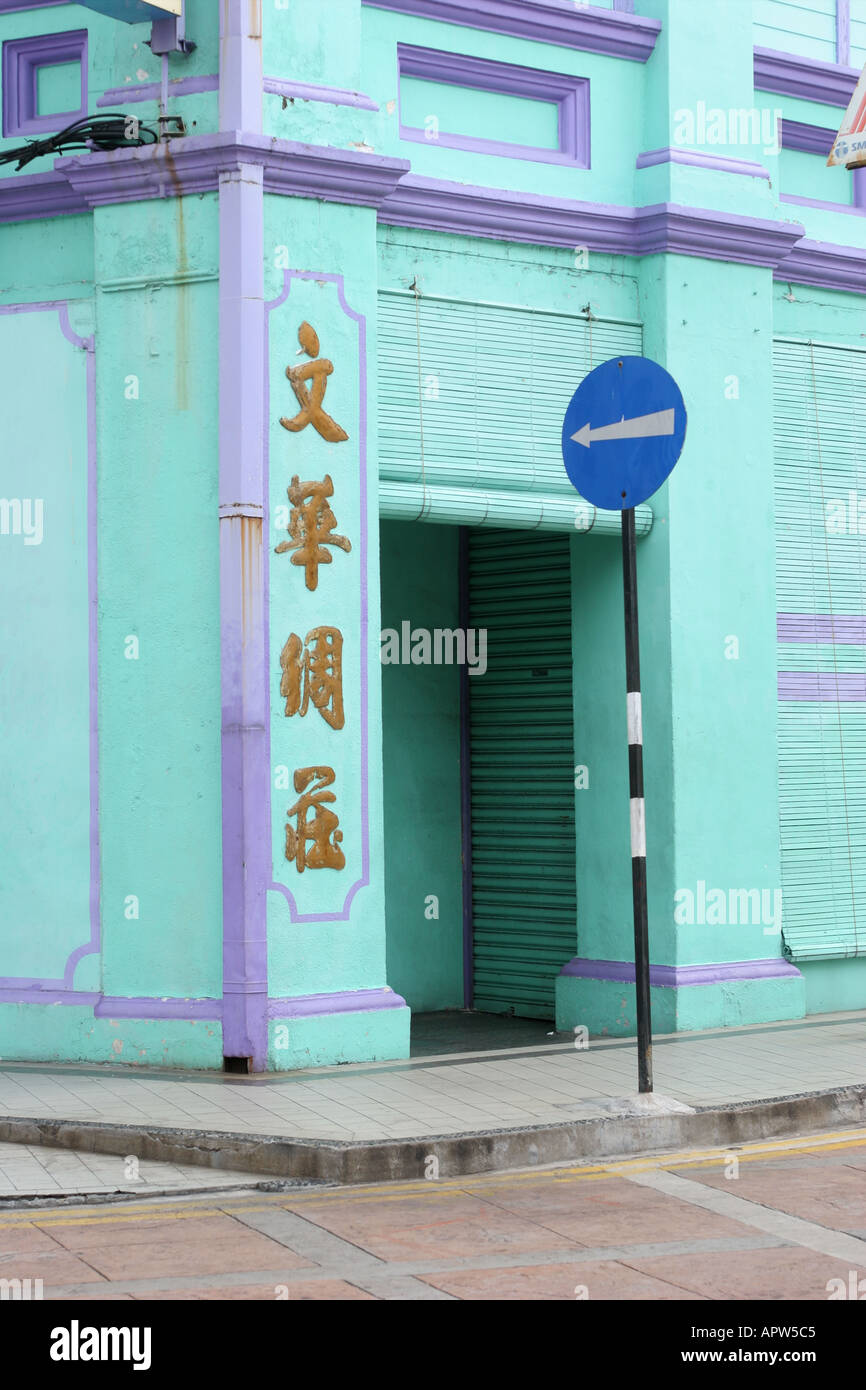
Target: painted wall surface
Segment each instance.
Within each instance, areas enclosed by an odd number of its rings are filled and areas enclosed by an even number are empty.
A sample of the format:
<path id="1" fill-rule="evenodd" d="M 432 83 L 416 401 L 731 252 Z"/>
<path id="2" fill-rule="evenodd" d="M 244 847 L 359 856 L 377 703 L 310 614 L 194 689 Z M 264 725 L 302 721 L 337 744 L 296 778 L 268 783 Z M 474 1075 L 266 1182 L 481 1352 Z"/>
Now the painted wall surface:
<path id="1" fill-rule="evenodd" d="M 265 197 L 265 295 L 268 318 L 267 396 L 268 510 L 265 527 L 268 583 L 272 884 L 268 899 L 269 992 L 275 1000 L 384 988 L 386 981 L 379 649 L 379 563 L 375 415 L 369 393 L 375 390 L 375 229 L 371 211 Z M 280 692 L 282 651 L 293 633 L 309 652 L 315 628 L 329 627 L 342 644 L 342 724 L 313 705 L 290 712 Z M 295 479 L 333 487 L 326 499 L 332 517 L 318 573 L 293 561 L 292 511 L 299 503 L 287 497 Z M 315 353 L 332 364 L 321 405 L 344 438 L 327 438 L 305 414 L 286 379 L 286 368 Z M 333 1017 L 335 1032 L 328 1045 L 310 1042 L 309 1058 L 351 1061 L 371 1050 L 351 1013 Z M 330 819 L 325 837 L 288 857 L 287 824 L 294 835 L 322 811 L 306 810 L 302 799 L 319 785 L 303 772 L 325 768 L 327 801 L 319 803 Z M 407 1010 L 401 1010 L 403 1041 L 394 1042 L 390 1019 L 378 1055 L 392 1056 L 406 1047 Z M 324 1026 L 289 1022 L 285 1046 L 296 1055 L 302 1031 Z M 317 344 L 304 337 L 304 324 L 316 330 Z M 276 1037 L 273 1065 L 283 1065 Z"/>
<path id="2" fill-rule="evenodd" d="M 654 528 L 639 547 L 652 962 L 675 967 L 779 958 L 780 922 L 686 921 L 680 894 L 779 889 L 771 401 L 774 334 L 862 344 L 862 296 L 774 282 L 770 266 L 674 254 L 630 256 L 378 225 L 374 192 L 281 197 L 270 169 L 264 199 L 268 491 L 263 529 L 268 621 L 259 646 L 270 699 L 267 825 L 271 851 L 267 898 L 270 1067 L 405 1055 L 409 1004 L 428 1009 L 461 1003 L 459 828 L 454 672 L 390 668 L 382 723 L 376 425 L 378 288 L 572 314 L 643 325 L 644 349 L 678 378 L 689 410 L 688 447 L 674 476 L 653 500 Z M 6 590 L 16 596 L 0 654 L 11 796 L 0 829 L 14 870 L 0 888 L 0 969 L 15 988 L 0 985 L 0 1054 L 219 1066 L 223 951 L 222 829 L 228 814 L 221 787 L 221 682 L 224 666 L 219 555 L 220 369 L 235 348 L 220 336 L 220 222 L 215 190 L 177 197 L 172 189 L 74 215 L 0 224 L 0 311 L 0 333 L 12 444 L 0 489 L 7 503 L 44 493 L 44 539 L 29 547 L 11 525 L 0 538 Z M 753 26 L 733 21 L 743 4 L 642 0 L 639 9 L 663 26 L 647 63 L 380 9 L 357 0 L 329 0 L 325 6 L 268 5 L 263 9 L 264 134 L 314 147 L 312 154 L 409 158 L 413 176 L 623 208 L 669 203 L 803 227 L 809 241 L 866 249 L 866 220 L 839 171 L 824 173 L 822 157 L 775 147 L 776 118 L 834 129 L 842 107 L 753 90 Z M 573 537 L 575 759 L 589 768 L 589 789 L 576 792 L 579 957 L 628 962 L 631 949 L 619 545 Z M 397 42 L 590 79 L 592 144 L 590 169 L 401 138 Z M 809 965 L 804 976 L 656 990 L 660 1020 L 672 1028 L 743 1022 L 862 1003 L 860 961 Z M 161 67 L 143 42 L 150 34 L 70 4 L 0 15 L 0 40 L 87 28 L 89 110 L 125 109 L 153 121 Z M 404 525 L 384 528 L 384 597 L 395 618 L 454 618 L 453 531 Z M 216 128 L 219 5 L 189 0 L 187 30 L 197 50 L 168 60 L 169 104 L 197 135 Z M 303 646 L 321 625 L 341 632 L 345 720 L 329 724 L 318 705 L 287 713 L 282 654 L 293 633 Z M 297 772 L 328 767 L 342 839 L 325 836 L 326 856 L 346 863 L 320 869 L 285 857 Z M 333 483 L 334 544 L 313 588 L 290 552 L 293 480 Z M 409 114 L 481 138 L 516 115 L 519 98 L 487 93 L 483 125 L 473 132 L 471 96 L 441 81 Z M 561 1022 L 630 1032 L 630 989 L 591 979 L 562 984 Z M 349 437 L 325 439 L 309 421 L 292 432 L 279 423 L 304 409 L 285 373 L 318 357 L 333 364 L 322 405 Z M 757 109 L 757 129 L 710 139 L 700 119 L 710 109 Z M 639 154 L 671 148 L 747 162 L 738 169 L 668 160 L 636 169 Z M 526 130 L 549 146 L 549 111 L 538 108 Z M 435 764 L 437 788 L 427 822 L 418 803 Z M 440 897 L 439 921 L 423 916 L 427 893 Z M 419 706 L 430 714 L 423 738 L 413 737 Z M 51 172 L 43 158 L 25 176 Z"/>
<path id="3" fill-rule="evenodd" d="M 388 981 L 416 1012 L 463 1007 L 463 896 L 461 851 L 459 667 L 453 665 L 382 665 L 386 922 Z M 381 528 L 382 628 L 400 632 L 404 620 L 414 629 L 458 628 L 458 528 L 383 521 Z"/>
<path id="4" fill-rule="evenodd" d="M 87 30 L 87 115 L 118 110 L 137 117 L 143 124 L 154 126 L 160 109 L 158 97 L 141 90 L 162 82 L 162 60 L 146 45 L 151 33 L 150 23 L 129 24 L 118 22 L 76 4 L 61 4 L 0 14 L 0 41 Z M 186 0 L 186 34 L 196 44 L 192 53 L 167 55 L 168 113 L 183 116 L 189 135 L 217 129 L 218 7 L 210 0 Z M 44 157 L 28 165 L 28 172 L 45 172 L 51 168 L 50 157 Z M 0 151 L 25 143 L 21 136 L 4 137 L 0 131 Z M 0 177 L 14 176 L 14 165 L 0 165 Z M 58 120 L 57 129 L 69 122 Z"/>

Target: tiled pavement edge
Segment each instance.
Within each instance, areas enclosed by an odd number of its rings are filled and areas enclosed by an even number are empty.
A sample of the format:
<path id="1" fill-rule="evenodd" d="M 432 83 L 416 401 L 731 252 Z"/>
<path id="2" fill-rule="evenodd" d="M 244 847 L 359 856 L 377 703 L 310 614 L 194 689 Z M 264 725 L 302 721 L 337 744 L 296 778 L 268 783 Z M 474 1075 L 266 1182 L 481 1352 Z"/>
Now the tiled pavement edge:
<path id="1" fill-rule="evenodd" d="M 866 1012 L 811 1017 L 804 1021 L 658 1037 L 654 1043 L 656 1093 L 680 1104 L 678 1110 L 640 1113 L 634 1105 L 635 1049 L 632 1040 L 598 1040 L 585 1050 L 561 1043 L 517 1051 L 340 1066 L 266 1077 L 208 1076 L 161 1072 L 119 1073 L 116 1069 L 8 1064 L 0 1073 L 0 1141 L 49 1146 L 305 1180 L 344 1183 L 418 1178 L 430 1156 L 437 1159 L 442 1177 L 695 1145 L 741 1143 L 823 1126 L 855 1125 L 866 1121 Z"/>

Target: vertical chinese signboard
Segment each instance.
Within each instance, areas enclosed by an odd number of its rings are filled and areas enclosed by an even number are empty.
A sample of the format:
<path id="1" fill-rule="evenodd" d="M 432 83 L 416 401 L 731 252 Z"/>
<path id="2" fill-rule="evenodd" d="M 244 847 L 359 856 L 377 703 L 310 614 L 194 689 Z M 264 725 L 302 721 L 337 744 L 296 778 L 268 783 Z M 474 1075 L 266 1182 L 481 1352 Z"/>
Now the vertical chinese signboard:
<path id="1" fill-rule="evenodd" d="M 367 485 L 364 321 L 345 301 L 341 276 L 286 271 L 282 294 L 268 306 L 268 570 L 267 587 L 273 888 L 285 898 L 292 923 L 347 921 L 354 894 L 369 881 L 367 649 Z M 305 950 L 297 943 L 291 970 L 293 993 L 305 991 Z"/>

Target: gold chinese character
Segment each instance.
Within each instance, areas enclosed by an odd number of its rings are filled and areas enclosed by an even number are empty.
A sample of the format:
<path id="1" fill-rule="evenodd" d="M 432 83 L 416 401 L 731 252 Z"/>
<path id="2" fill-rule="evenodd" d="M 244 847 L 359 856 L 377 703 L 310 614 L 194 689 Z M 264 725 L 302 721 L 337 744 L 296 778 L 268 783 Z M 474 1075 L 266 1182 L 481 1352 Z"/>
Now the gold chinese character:
<path id="1" fill-rule="evenodd" d="M 331 767 L 309 767 L 296 770 L 293 778 L 295 790 L 300 794 L 296 804 L 286 812 L 290 822 L 292 816 L 297 816 L 297 827 L 287 824 L 285 857 L 290 862 L 294 859 L 298 872 L 302 873 L 306 867 L 341 869 L 345 866 L 345 857 L 339 845 L 342 838 L 338 817 L 322 803 L 336 801 L 335 793 L 322 789 L 334 783 L 335 773 Z M 311 848 L 307 849 L 307 841 L 313 842 Z M 312 818 L 306 818 L 312 810 Z"/>
<path id="2" fill-rule="evenodd" d="M 293 550 L 298 552 L 291 557 L 291 564 L 306 566 L 306 588 L 316 590 L 318 581 L 318 564 L 333 562 L 333 556 L 324 547 L 330 545 L 336 546 L 348 553 L 351 549 L 351 542 L 345 537 L 332 533 L 337 523 L 336 518 L 327 501 L 333 494 L 333 482 L 328 474 L 322 482 L 303 482 L 295 475 L 287 491 L 292 507 L 288 529 L 292 541 L 283 541 L 275 549 L 278 554 Z"/>
<path id="3" fill-rule="evenodd" d="M 282 649 L 280 663 L 283 673 L 280 685 L 280 694 L 286 698 L 285 716 L 305 715 L 310 701 L 332 728 L 341 729 L 344 725 L 341 657 L 343 641 L 342 633 L 334 627 L 319 626 L 311 630 L 302 643 L 300 637 L 292 632 Z"/>
<path id="4" fill-rule="evenodd" d="M 332 442 L 340 442 L 348 439 L 347 433 L 322 408 L 328 378 L 335 368 L 330 360 L 318 357 L 319 349 L 319 338 L 313 327 L 306 321 L 301 324 L 298 334 L 298 339 L 302 349 L 308 356 L 316 360 L 296 366 L 286 367 L 286 374 L 302 410 L 292 419 L 280 418 L 281 425 L 289 431 L 298 432 L 311 423 L 323 439 Z M 308 380 L 312 382 L 311 392 L 303 383 Z"/>

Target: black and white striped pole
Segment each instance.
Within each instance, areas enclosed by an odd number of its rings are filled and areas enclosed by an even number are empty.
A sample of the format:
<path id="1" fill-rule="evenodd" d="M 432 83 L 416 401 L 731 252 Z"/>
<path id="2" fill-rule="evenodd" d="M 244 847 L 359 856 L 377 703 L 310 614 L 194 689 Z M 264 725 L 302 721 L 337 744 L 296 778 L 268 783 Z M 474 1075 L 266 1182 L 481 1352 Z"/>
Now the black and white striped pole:
<path id="1" fill-rule="evenodd" d="M 630 814 L 634 931 L 636 1008 L 639 1093 L 652 1093 L 652 1040 L 646 866 L 646 840 L 640 671 L 635 518 L 634 507 L 621 512 L 625 634 Z"/>
<path id="2" fill-rule="evenodd" d="M 647 357 L 624 356 L 611 359 L 592 369 L 577 388 L 566 410 L 562 430 L 562 454 L 567 476 L 582 498 L 599 508 L 621 511 L 624 594 L 635 983 L 639 1093 L 652 1093 L 652 1044 L 646 860 L 646 845 L 636 559 L 636 508 L 653 495 L 670 474 L 684 447 L 687 424 L 685 405 L 677 383 L 665 369 Z"/>

